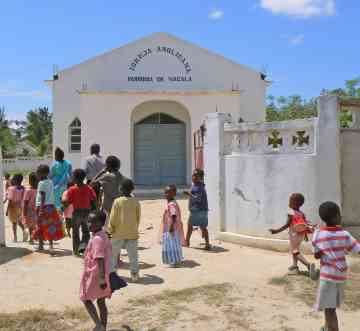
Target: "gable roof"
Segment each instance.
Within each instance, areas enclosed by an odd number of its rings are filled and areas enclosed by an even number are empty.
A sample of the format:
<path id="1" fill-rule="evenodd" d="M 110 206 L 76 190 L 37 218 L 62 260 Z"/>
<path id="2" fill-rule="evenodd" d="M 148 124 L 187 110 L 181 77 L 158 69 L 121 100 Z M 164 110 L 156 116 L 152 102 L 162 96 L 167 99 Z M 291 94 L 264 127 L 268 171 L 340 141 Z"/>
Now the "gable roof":
<path id="1" fill-rule="evenodd" d="M 182 43 L 190 47 L 194 47 L 208 56 L 215 57 L 224 62 L 226 62 L 231 65 L 238 66 L 244 70 L 249 71 L 260 74 L 260 72 L 249 67 L 238 63 L 221 55 L 202 47 L 190 42 L 177 37 L 168 33 L 164 32 L 157 32 L 150 35 L 125 44 L 119 47 L 106 52 L 81 62 L 80 63 L 64 69 L 59 71 L 58 74 L 62 74 L 72 70 L 86 64 L 88 64 L 101 58 L 104 58 L 123 49 L 128 47 L 135 46 L 138 44 L 155 39 L 161 38 L 173 40 L 173 41 Z"/>

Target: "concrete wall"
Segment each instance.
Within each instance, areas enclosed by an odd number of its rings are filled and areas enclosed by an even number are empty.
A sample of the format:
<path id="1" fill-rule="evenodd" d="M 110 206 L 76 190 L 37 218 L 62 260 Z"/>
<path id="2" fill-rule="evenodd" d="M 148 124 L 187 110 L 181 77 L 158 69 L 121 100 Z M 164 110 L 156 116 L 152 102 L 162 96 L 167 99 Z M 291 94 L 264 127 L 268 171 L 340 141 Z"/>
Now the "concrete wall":
<path id="1" fill-rule="evenodd" d="M 157 33 L 148 37 L 96 57 L 60 72 L 57 80 L 50 83 L 53 97 L 54 147 L 59 146 L 66 152 L 66 158 L 70 159 L 76 166 L 80 164 L 81 153 L 69 153 L 68 144 L 68 127 L 75 117 L 86 120 L 80 116 L 82 99 L 76 90 L 81 90 L 86 85 L 87 90 L 92 91 L 197 91 L 229 91 L 236 87 L 241 93 L 236 118 L 240 116 L 245 120 L 264 120 L 266 82 L 261 79 L 259 73 L 255 71 L 214 54 L 199 47 L 164 33 Z M 134 59 L 144 50 L 150 48 L 154 50 L 159 46 L 166 46 L 182 53 L 191 67 L 191 72 L 186 73 L 183 64 L 175 56 L 162 52 L 155 52 L 143 58 L 137 66 L 135 72 L 129 69 Z M 166 80 L 162 82 L 138 82 L 128 81 L 128 76 L 163 76 Z M 179 75 L 191 77 L 191 81 L 183 82 L 171 82 L 166 78 Z M 228 112 L 228 108 L 223 108 L 215 99 L 206 112 L 215 111 L 216 104 L 219 110 Z M 106 108 L 97 108 L 97 117 L 110 111 Z M 121 110 L 121 104 L 111 105 Z"/>
<path id="2" fill-rule="evenodd" d="M 186 120 L 188 127 L 187 131 L 188 137 L 187 155 L 189 159 L 187 179 L 190 184 L 191 177 L 191 169 L 195 166 L 192 152 L 193 148 L 193 142 L 192 135 L 201 125 L 209 109 L 215 110 L 215 105 L 218 105 L 219 109 L 227 109 L 233 116 L 237 115 L 239 107 L 239 94 L 235 92 L 224 94 L 203 94 L 191 95 L 176 93 L 170 95 L 166 94 L 142 93 L 82 93 L 81 114 L 83 130 L 83 159 L 87 156 L 90 145 L 95 142 L 99 143 L 102 147 L 102 153 L 104 157 L 112 154 L 119 156 L 122 162 L 122 167 L 121 171 L 127 176 L 133 176 L 133 125 L 141 114 L 149 114 L 160 110 L 176 117 L 180 115 L 181 119 Z"/>
<path id="3" fill-rule="evenodd" d="M 360 128 L 353 128 L 351 129 L 344 129 L 341 133 L 341 144 L 342 178 L 343 200 L 343 221 L 348 226 L 360 226 L 360 178 L 359 174 L 360 168 Z"/>
<path id="4" fill-rule="evenodd" d="M 288 206 L 288 200 L 291 193 L 299 192 L 304 194 L 306 200 L 303 210 L 314 224 L 318 221 L 318 205 L 327 200 L 332 200 L 341 205 L 340 162 L 340 133 L 338 119 L 338 103 L 336 97 L 319 97 L 318 102 L 319 118 L 276 123 L 245 123 L 241 124 L 225 123 L 229 120 L 222 114 L 210 114 L 206 121 L 207 132 L 205 142 L 205 169 L 210 205 L 209 219 L 211 228 L 218 235 L 224 232 L 265 238 L 270 236 L 267 229 L 285 224 Z M 284 233 L 275 238 L 286 238 L 288 234 Z M 276 140 L 278 141 L 277 147 L 270 143 Z M 277 137 L 273 136 L 273 131 L 277 131 Z"/>
<path id="5" fill-rule="evenodd" d="M 36 171 L 37 167 L 42 164 L 46 164 L 50 166 L 52 162 L 52 158 L 18 158 L 14 159 L 4 159 L 2 162 L 3 166 L 3 170 L 4 172 L 25 171 Z"/>
<path id="6" fill-rule="evenodd" d="M 3 202 L 3 198 L 4 194 L 3 189 L 3 177 L 2 160 L 2 156 L 1 145 L 0 148 L 0 184 L 1 182 L 0 189 L 0 247 L 5 246 L 5 219 Z"/>

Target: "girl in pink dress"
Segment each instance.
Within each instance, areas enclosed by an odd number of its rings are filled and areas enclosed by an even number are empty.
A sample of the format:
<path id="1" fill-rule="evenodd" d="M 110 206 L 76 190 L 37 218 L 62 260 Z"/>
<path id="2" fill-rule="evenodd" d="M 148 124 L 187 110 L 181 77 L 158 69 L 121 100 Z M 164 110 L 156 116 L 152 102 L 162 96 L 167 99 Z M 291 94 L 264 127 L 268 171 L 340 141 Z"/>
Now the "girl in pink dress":
<path id="1" fill-rule="evenodd" d="M 162 246 L 162 259 L 163 263 L 175 267 L 179 266 L 183 259 L 182 247 L 185 243 L 184 233 L 183 228 L 183 224 L 181 218 L 181 213 L 180 208 L 175 199 L 176 194 L 177 190 L 175 185 L 169 185 L 165 190 L 165 195 L 167 200 L 167 204 L 164 212 L 160 230 Z"/>
<path id="2" fill-rule="evenodd" d="M 94 322 L 96 326 L 95 330 L 102 331 L 106 330 L 108 316 L 108 312 L 106 304 L 106 298 L 111 298 L 111 290 L 109 274 L 110 274 L 110 261 L 112 254 L 111 244 L 109 239 L 103 228 L 106 221 L 106 213 L 100 211 L 89 214 L 90 231 L 94 234 L 89 242 L 85 252 L 84 261 L 84 269 L 81 280 L 80 287 L 80 298 L 83 302 L 89 315 Z M 93 302 L 96 300 L 99 311 L 99 315 Z"/>
<path id="3" fill-rule="evenodd" d="M 17 227 L 19 226 L 23 233 L 23 242 L 26 242 L 28 238 L 28 235 L 23 225 L 22 220 L 22 203 L 25 189 L 22 185 L 23 178 L 22 174 L 17 174 L 12 177 L 11 183 L 12 184 L 8 189 L 7 194 L 8 204 L 6 214 L 12 224 L 13 235 L 14 237 L 13 241 L 17 243 Z"/>
<path id="4" fill-rule="evenodd" d="M 35 173 L 30 173 L 29 178 L 29 187 L 25 189 L 23 200 L 23 225 L 29 230 L 30 238 L 30 244 L 33 244 L 32 235 L 37 225 L 36 197 L 38 181 Z"/>

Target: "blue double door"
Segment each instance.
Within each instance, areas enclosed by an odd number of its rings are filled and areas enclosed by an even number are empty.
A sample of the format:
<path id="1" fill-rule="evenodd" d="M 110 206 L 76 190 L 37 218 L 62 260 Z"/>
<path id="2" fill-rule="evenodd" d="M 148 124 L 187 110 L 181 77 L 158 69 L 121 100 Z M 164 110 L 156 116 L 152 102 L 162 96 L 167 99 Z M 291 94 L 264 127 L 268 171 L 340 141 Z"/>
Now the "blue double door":
<path id="1" fill-rule="evenodd" d="M 135 152 L 134 158 L 135 164 L 135 181 L 137 185 L 152 186 L 162 186 L 170 184 L 182 185 L 186 184 L 186 127 L 184 123 L 162 124 L 154 124 L 140 123 L 135 126 L 135 134 L 134 138 Z"/>

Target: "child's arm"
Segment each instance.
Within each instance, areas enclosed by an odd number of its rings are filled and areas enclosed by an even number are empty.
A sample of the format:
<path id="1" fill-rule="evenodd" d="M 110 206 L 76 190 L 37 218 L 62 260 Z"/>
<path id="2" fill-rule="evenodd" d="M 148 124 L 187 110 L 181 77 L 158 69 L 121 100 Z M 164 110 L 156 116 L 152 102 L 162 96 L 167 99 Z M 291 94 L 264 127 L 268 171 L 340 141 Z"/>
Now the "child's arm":
<path id="1" fill-rule="evenodd" d="M 112 235 L 114 232 L 115 234 L 116 227 L 116 223 L 120 221 L 118 218 L 121 216 L 119 203 L 116 201 L 115 201 L 111 210 L 110 215 L 108 227 L 107 232 Z"/>
<path id="2" fill-rule="evenodd" d="M 271 229 L 269 230 L 271 234 L 276 234 L 282 232 L 290 227 L 292 218 L 291 219 L 291 215 L 288 215 L 288 219 L 286 224 L 281 227 L 277 229 Z"/>
<path id="3" fill-rule="evenodd" d="M 172 233 L 174 232 L 174 229 L 177 217 L 176 215 L 172 215 L 172 222 L 170 226 L 169 232 Z"/>
<path id="4" fill-rule="evenodd" d="M 6 211 L 6 216 L 8 216 L 10 208 L 12 208 L 13 203 L 12 200 L 8 200 L 8 203 Z"/>
<path id="5" fill-rule="evenodd" d="M 45 201 L 46 197 L 46 193 L 42 191 L 40 191 L 41 200 L 40 205 L 40 207 L 39 214 L 42 215 L 44 211 Z"/>
<path id="6" fill-rule="evenodd" d="M 104 290 L 107 288 L 107 285 L 105 277 L 105 259 L 103 258 L 96 258 L 99 270 L 99 287 Z"/>

